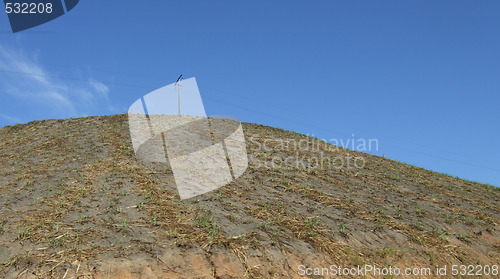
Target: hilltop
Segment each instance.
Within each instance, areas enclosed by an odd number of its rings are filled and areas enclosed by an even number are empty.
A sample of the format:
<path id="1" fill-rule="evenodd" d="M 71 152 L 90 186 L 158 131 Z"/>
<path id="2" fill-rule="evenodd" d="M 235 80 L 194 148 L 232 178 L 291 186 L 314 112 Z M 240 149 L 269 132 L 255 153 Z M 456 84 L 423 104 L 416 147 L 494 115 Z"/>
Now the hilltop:
<path id="1" fill-rule="evenodd" d="M 48 120 L 0 128 L 0 277 L 17 278 L 300 278 L 301 265 L 313 268 L 317 267 L 370 265 L 420 268 L 457 265 L 500 265 L 500 193 L 499 188 L 463 180 L 383 158 L 318 143 L 317 148 L 291 148 L 291 143 L 309 139 L 304 135 L 260 125 L 243 123 L 251 165 L 241 177 L 220 189 L 198 197 L 181 201 L 175 187 L 173 174 L 165 165 L 143 162 L 135 158 L 131 143 L 126 115 Z"/>

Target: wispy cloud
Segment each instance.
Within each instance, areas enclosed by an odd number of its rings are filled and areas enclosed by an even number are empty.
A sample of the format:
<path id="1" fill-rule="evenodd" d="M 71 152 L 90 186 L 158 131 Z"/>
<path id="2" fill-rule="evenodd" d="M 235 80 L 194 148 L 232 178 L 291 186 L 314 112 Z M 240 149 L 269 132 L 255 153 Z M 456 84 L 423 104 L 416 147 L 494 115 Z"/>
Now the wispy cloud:
<path id="1" fill-rule="evenodd" d="M 0 118 L 5 120 L 9 123 L 15 124 L 16 123 L 21 123 L 23 122 L 20 118 L 0 113 Z"/>
<path id="2" fill-rule="evenodd" d="M 64 84 L 50 80 L 49 75 L 38 63 L 36 57 L 29 57 L 18 50 L 10 49 L 0 45 L 0 69 L 5 71 L 1 76 L 0 81 L 6 92 L 11 95 L 28 101 L 37 102 L 42 102 L 53 105 L 60 106 L 69 107 L 74 110 L 73 104 L 64 93 L 68 88 Z"/>
<path id="3" fill-rule="evenodd" d="M 103 83 L 93 78 L 68 79 L 50 71 L 40 63 L 37 56 L 27 54 L 20 48 L 14 48 L 5 46 L 0 43 L 0 90 L 6 93 L 14 100 L 16 99 L 32 106 L 35 105 L 39 106 L 41 110 L 46 110 L 54 113 L 54 111 L 59 112 L 60 117 L 79 116 L 90 110 L 97 105 L 101 103 L 107 104 L 109 101 L 109 96 L 110 88 Z"/>
<path id="4" fill-rule="evenodd" d="M 90 84 L 96 92 L 100 94 L 100 96 L 108 100 L 109 98 L 108 94 L 110 90 L 108 86 L 105 85 L 105 84 L 94 79 L 90 79 L 89 82 Z"/>

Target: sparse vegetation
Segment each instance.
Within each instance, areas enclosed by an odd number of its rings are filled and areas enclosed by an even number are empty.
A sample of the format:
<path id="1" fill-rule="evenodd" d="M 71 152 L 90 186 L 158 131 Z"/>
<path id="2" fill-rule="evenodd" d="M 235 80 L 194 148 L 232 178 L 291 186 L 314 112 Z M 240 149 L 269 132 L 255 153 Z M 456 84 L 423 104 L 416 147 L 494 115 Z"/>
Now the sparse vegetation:
<path id="1" fill-rule="evenodd" d="M 465 234 L 460 233 L 456 236 L 457 238 L 458 239 L 462 241 L 467 241 L 469 240 L 469 236 Z"/>
<path id="2" fill-rule="evenodd" d="M 63 278 L 68 269 L 67 278 L 91 274 L 92 259 L 130 259 L 139 253 L 151 263 L 165 261 L 153 272 L 178 271 L 168 258 L 161 258 L 170 250 L 176 259 L 185 258 L 192 260 L 201 253 L 202 265 L 212 267 L 212 261 L 224 259 L 242 268 L 249 278 L 267 278 L 272 275 L 288 274 L 276 253 L 285 253 L 288 258 L 301 258 L 297 251 L 314 254 L 319 262 L 304 262 L 313 265 L 331 259 L 344 266 L 369 263 L 381 265 L 415 263 L 425 266 L 445 264 L 444 259 L 454 259 L 463 263 L 477 262 L 478 257 L 485 263 L 499 256 L 494 247 L 497 232 L 500 192 L 498 188 L 461 180 L 382 158 L 341 149 L 322 150 L 324 156 L 363 156 L 366 160 L 366 168 L 354 170 L 339 167 L 328 169 L 302 169 L 288 166 L 280 168 L 259 168 L 253 161 L 244 175 L 222 188 L 190 200 L 180 201 L 171 170 L 162 165 L 142 162 L 134 158 L 125 115 L 118 116 L 44 121 L 0 129 L 0 186 L 0 241 L 9 253 L 0 256 L 0 277 L 15 276 L 24 271 L 42 278 Z M 269 138 L 304 140 L 306 136 L 273 128 L 244 123 L 245 135 L 260 143 Z M 257 157 L 269 160 L 276 156 L 282 158 L 298 155 L 301 159 L 317 156 L 316 151 L 274 149 L 263 153 L 248 139 L 248 151 Z M 210 268 L 209 278 L 215 272 Z M 462 251 L 475 251 L 469 255 Z"/>

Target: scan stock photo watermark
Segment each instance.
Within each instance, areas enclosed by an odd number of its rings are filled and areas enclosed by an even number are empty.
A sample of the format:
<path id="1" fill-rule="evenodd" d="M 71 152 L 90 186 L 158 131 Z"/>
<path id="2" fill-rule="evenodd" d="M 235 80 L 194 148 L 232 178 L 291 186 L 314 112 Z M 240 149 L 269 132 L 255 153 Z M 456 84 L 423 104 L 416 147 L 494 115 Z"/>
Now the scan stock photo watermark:
<path id="1" fill-rule="evenodd" d="M 358 138 L 353 134 L 348 138 L 340 138 L 320 139 L 314 137 L 314 134 L 307 134 L 304 138 L 300 139 L 292 138 L 271 138 L 249 137 L 248 143 L 250 152 L 249 156 L 249 160 L 251 164 L 259 168 L 304 170 L 308 171 L 334 169 L 361 169 L 365 167 L 366 163 L 366 159 L 363 155 L 363 153 L 375 152 L 379 150 L 379 140 L 372 138 L 366 139 L 362 138 Z"/>

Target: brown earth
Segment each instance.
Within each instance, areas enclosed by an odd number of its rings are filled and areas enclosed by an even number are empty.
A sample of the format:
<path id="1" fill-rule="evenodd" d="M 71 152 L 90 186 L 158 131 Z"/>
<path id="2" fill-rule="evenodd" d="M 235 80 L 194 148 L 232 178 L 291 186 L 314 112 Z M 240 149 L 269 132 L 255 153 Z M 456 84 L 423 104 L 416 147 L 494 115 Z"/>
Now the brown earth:
<path id="1" fill-rule="evenodd" d="M 306 150 L 281 143 L 297 143 L 308 138 L 304 135 L 254 124 L 243 124 L 251 165 L 241 177 L 216 191 L 194 198 L 181 201 L 176 190 L 172 172 L 163 165 L 141 162 L 135 158 L 131 146 L 126 115 L 39 121 L 0 128 L 0 278 L 301 278 L 299 266 L 316 267 L 374 265 L 378 267 L 431 268 L 432 274 L 421 276 L 391 276 L 387 278 L 436 278 L 435 267 L 447 265 L 449 279 L 452 265 L 500 265 L 499 208 L 500 188 L 466 181 L 383 158 L 320 144 L 319 149 Z M 364 159 L 365 165 L 330 165 L 317 167 L 318 160 L 327 162 L 329 158 L 349 158 L 354 161 L 355 157 Z M 269 167 L 272 159 L 291 157 L 301 159 L 304 164 Z M 383 277 L 368 273 L 366 278 Z"/>

